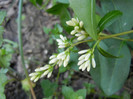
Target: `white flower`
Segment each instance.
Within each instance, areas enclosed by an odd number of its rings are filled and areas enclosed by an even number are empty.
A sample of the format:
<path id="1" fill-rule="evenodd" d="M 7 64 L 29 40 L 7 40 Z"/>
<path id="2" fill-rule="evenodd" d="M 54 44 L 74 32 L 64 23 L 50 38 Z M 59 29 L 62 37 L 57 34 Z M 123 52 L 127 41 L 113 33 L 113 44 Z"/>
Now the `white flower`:
<path id="1" fill-rule="evenodd" d="M 63 52 L 59 54 L 58 53 L 57 59 L 59 60 L 58 64 L 61 65 L 59 64 L 63 64 L 65 68 L 67 66 L 70 59 L 70 53 L 68 51 L 64 51 L 66 52 Z"/>
<path id="2" fill-rule="evenodd" d="M 91 63 L 92 63 L 92 67 L 95 68 L 96 67 L 96 63 L 94 59 L 94 53 L 93 55 L 94 50 L 88 49 L 80 51 L 79 50 L 78 54 L 84 54 L 80 56 L 78 60 L 79 60 L 78 64 L 79 66 L 79 70 L 80 68 L 83 72 L 86 68 L 89 73 L 91 67 Z"/>
<path id="3" fill-rule="evenodd" d="M 76 30 L 72 30 L 71 33 L 71 35 L 73 35 L 77 33 L 77 31 Z"/>
<path id="4" fill-rule="evenodd" d="M 79 25 L 81 29 L 83 26 L 83 21 L 80 21 Z"/>
<path id="5" fill-rule="evenodd" d="M 76 25 L 73 21 L 69 20 L 71 21 L 66 21 L 66 24 L 70 26 L 75 26 Z"/>
<path id="6" fill-rule="evenodd" d="M 58 44 L 59 47 L 57 48 L 64 48 L 68 46 L 69 44 L 65 36 L 64 38 L 61 34 L 60 37 L 62 39 L 59 39 L 55 40 L 59 43 Z"/>
<path id="7" fill-rule="evenodd" d="M 28 75 L 31 77 L 30 80 L 35 82 L 39 80 L 39 78 L 41 78 L 47 75 L 47 78 L 51 77 L 53 69 L 54 68 L 50 65 L 44 65 L 46 66 L 35 69 L 35 72 Z M 53 56 L 52 55 L 52 57 L 53 57 Z"/>
<path id="8" fill-rule="evenodd" d="M 71 26 L 75 26 L 79 24 L 79 22 L 78 18 L 74 19 L 76 18 L 72 18 L 71 20 L 67 21 L 66 22 L 67 25 Z"/>
<path id="9" fill-rule="evenodd" d="M 82 31 L 74 35 L 76 36 L 78 41 L 83 40 L 88 37 L 87 36 L 88 34 L 86 32 L 82 30 Z"/>

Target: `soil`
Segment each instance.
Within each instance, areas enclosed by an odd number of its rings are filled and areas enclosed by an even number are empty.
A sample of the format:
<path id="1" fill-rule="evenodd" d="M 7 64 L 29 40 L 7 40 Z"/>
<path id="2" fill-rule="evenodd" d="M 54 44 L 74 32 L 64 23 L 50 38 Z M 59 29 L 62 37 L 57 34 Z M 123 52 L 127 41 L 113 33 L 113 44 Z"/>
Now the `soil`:
<path id="1" fill-rule="evenodd" d="M 48 62 L 48 57 L 54 52 L 56 52 L 56 48 L 55 44 L 50 45 L 48 42 L 49 36 L 43 32 L 43 27 L 45 26 L 51 28 L 57 23 L 60 23 L 58 17 L 50 15 L 43 10 L 41 10 L 32 5 L 31 3 L 25 0 L 23 6 L 23 14 L 22 14 L 24 18 L 22 23 L 23 23 L 22 33 L 23 37 L 23 44 L 24 54 L 26 62 L 26 69 L 27 67 L 29 73 L 33 72 L 35 68 L 42 66 L 46 63 Z M 2 0 L 4 1 L 0 1 L 0 7 L 1 9 L 5 9 L 7 11 L 7 15 L 6 20 L 4 25 L 5 27 L 4 38 L 17 42 L 18 42 L 17 35 L 17 24 L 16 22 L 17 18 L 18 4 L 18 0 Z M 28 94 L 27 96 L 28 93 L 23 90 L 22 87 L 21 82 L 17 81 L 13 81 L 15 82 L 11 82 L 6 85 L 5 90 L 6 98 L 9 99 L 29 99 Z M 87 77 L 80 72 L 76 72 L 71 80 L 71 81 L 70 85 L 76 90 L 83 88 L 83 82 L 89 82 L 94 83 L 92 79 Z M 13 58 L 11 62 L 11 67 L 17 71 L 24 76 L 24 72 L 21 65 L 20 57 L 21 56 L 17 53 L 13 55 Z M 123 90 L 127 90 L 130 94 L 133 94 L 133 87 L 131 86 L 132 82 L 133 82 L 131 78 L 133 77 L 132 70 L 133 72 L 133 65 L 131 65 L 131 71 L 127 81 L 126 82 L 124 88 L 122 88 L 122 92 Z M 36 95 L 37 99 L 41 99 L 44 97 L 42 91 L 40 84 L 40 80 L 36 83 L 36 87 L 34 88 Z M 68 77 L 67 71 L 66 73 L 62 74 L 58 81 L 61 81 L 62 79 L 63 78 Z M 53 76 L 50 80 L 54 81 L 57 74 L 55 69 L 55 72 Z M 98 97 L 98 95 L 91 95 L 92 99 L 97 99 Z M 15 52 L 18 52 L 18 48 L 17 51 Z"/>

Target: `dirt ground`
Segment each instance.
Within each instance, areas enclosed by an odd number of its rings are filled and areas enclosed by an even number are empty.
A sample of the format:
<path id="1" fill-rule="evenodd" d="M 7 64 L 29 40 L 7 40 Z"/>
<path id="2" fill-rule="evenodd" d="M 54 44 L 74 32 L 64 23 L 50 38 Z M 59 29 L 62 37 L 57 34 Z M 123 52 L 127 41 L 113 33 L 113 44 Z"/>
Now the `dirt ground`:
<path id="1" fill-rule="evenodd" d="M 25 0 L 24 0 L 23 11 L 23 18 L 24 16 L 23 23 L 23 27 L 22 31 L 23 35 L 23 44 L 24 54 L 26 62 L 26 65 L 29 73 L 34 71 L 34 69 L 40 66 L 42 66 L 46 63 L 48 62 L 48 58 L 52 53 L 56 51 L 56 47 L 53 43 L 53 45 L 50 45 L 48 42 L 49 36 L 43 32 L 43 26 L 45 26 L 51 28 L 57 23 L 59 23 L 59 21 L 58 17 L 54 16 L 48 14 L 43 10 L 38 9 L 29 2 Z M 5 27 L 4 38 L 6 38 L 16 42 L 18 42 L 17 35 L 17 23 L 16 23 L 18 7 L 18 0 L 0 0 L 0 7 L 1 9 L 5 9 L 7 11 L 7 15 L 6 20 L 4 25 Z M 28 99 L 27 95 L 22 88 L 22 86 L 20 82 L 15 81 L 6 85 L 6 86 L 5 92 L 7 99 Z M 92 82 L 93 84 L 93 81 L 89 79 L 80 73 L 77 72 L 71 81 L 72 81 L 71 84 L 74 89 L 78 89 L 83 88 L 82 83 L 85 82 Z M 21 56 L 17 53 L 13 55 L 13 58 L 11 62 L 11 67 L 23 75 L 24 75 L 24 72 L 21 65 L 20 57 Z M 131 85 L 133 81 L 131 78 L 133 77 L 133 65 L 131 65 L 131 71 L 127 81 L 122 89 L 123 90 L 127 90 L 128 92 L 133 94 L 133 85 Z M 42 89 L 41 88 L 39 83 L 38 82 L 35 88 L 34 88 L 37 98 L 38 99 L 42 99 L 43 97 Z M 62 74 L 63 77 L 67 75 L 67 71 L 63 76 Z M 56 76 L 56 72 L 55 75 L 52 77 Z M 60 79 L 61 80 L 62 76 Z"/>

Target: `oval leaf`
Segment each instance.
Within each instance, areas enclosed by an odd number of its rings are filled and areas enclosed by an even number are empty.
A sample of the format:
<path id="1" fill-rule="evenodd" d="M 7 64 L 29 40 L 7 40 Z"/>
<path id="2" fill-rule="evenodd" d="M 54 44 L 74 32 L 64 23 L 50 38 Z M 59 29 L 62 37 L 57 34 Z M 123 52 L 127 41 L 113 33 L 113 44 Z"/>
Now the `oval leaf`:
<path id="1" fill-rule="evenodd" d="M 124 56 L 121 58 L 107 58 L 101 55 L 98 51 L 99 50 L 95 50 L 95 59 L 97 64 L 96 68 L 92 68 L 90 72 L 92 77 L 97 85 L 103 90 L 106 95 L 111 95 L 118 91 L 123 85 L 128 76 L 130 68 L 131 58 L 130 50 L 129 49 L 125 43 L 122 47 L 121 45 L 121 41 L 116 40 L 112 39 L 112 40 L 110 39 L 108 40 L 104 40 L 104 44 L 107 46 L 104 46 L 104 49 L 106 49 L 106 51 L 110 53 L 115 53 L 113 54 L 118 56 L 122 54 Z"/>
<path id="2" fill-rule="evenodd" d="M 104 28 L 107 27 L 117 20 L 121 15 L 122 17 L 122 12 L 121 12 L 118 10 L 115 10 L 108 12 L 100 21 L 98 25 L 98 32 L 99 34 L 102 30 L 103 31 Z"/>

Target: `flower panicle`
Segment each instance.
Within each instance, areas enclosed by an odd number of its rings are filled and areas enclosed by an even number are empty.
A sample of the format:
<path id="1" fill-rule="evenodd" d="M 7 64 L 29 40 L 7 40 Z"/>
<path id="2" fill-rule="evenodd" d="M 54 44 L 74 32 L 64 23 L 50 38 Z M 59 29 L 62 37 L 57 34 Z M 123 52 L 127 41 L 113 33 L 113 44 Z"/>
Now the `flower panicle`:
<path id="1" fill-rule="evenodd" d="M 30 79 L 30 80 L 35 82 L 39 80 L 39 78 L 41 78 L 45 76 L 47 76 L 47 78 L 50 78 L 52 74 L 53 68 L 51 65 L 44 65 L 46 66 L 35 69 L 35 72 L 30 74 L 29 73 Z"/>
<path id="2" fill-rule="evenodd" d="M 80 68 L 83 72 L 86 68 L 89 73 L 90 69 L 92 64 L 93 69 L 94 68 L 96 67 L 96 63 L 94 57 L 94 52 L 93 54 L 94 50 L 90 49 L 85 49 L 87 50 L 82 50 L 77 53 L 79 54 L 83 54 L 77 59 L 79 60 L 78 64 L 79 66 L 79 70 Z"/>
<path id="3" fill-rule="evenodd" d="M 58 48 L 65 48 L 69 46 L 69 42 L 68 42 L 67 38 L 62 35 L 60 35 L 60 39 L 56 39 L 56 40 L 58 43 Z"/>
<path id="4" fill-rule="evenodd" d="M 78 41 L 80 41 L 86 39 L 88 36 L 87 32 L 84 30 L 83 25 L 84 27 L 83 21 L 79 21 L 78 18 L 72 18 L 71 20 L 67 21 L 66 22 L 67 25 L 72 26 L 74 27 L 74 31 L 73 29 L 70 34 L 73 35 L 75 35 L 76 36 Z"/>

